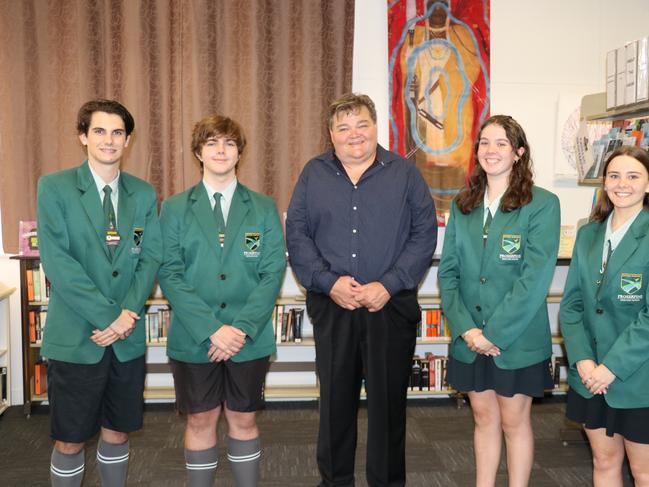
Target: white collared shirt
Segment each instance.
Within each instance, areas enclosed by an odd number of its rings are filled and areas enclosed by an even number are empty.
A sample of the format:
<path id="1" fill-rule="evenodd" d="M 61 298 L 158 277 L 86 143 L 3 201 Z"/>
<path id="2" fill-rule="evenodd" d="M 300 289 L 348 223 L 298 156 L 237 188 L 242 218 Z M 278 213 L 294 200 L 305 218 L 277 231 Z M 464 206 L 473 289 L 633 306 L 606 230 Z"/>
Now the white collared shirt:
<path id="1" fill-rule="evenodd" d="M 237 184 L 237 180 L 236 178 L 225 188 L 220 192 L 222 196 L 220 201 L 222 213 L 224 219 L 224 223 L 228 224 L 227 223 L 228 216 L 232 201 L 236 188 Z M 214 210 L 215 203 L 214 196 L 215 190 L 208 185 L 204 178 L 202 181 L 208 196 L 212 210 Z"/>
<path id="2" fill-rule="evenodd" d="M 121 172 L 118 170 L 117 174 L 114 180 L 109 183 L 106 183 L 93 169 L 92 165 L 88 163 L 89 168 L 93 178 L 99 194 L 102 205 L 105 197 L 104 188 L 107 184 L 111 189 L 111 198 L 115 214 L 116 222 L 118 218 L 119 183 L 119 179 Z"/>
<path id="3" fill-rule="evenodd" d="M 614 231 L 612 229 L 612 220 L 615 210 L 613 210 L 607 219 L 604 243 L 602 251 L 602 269 L 605 267 L 608 250 L 608 246 L 607 242 L 611 241 L 611 251 L 615 250 L 635 220 L 642 210 L 642 207 L 634 216 L 630 218 L 622 225 Z"/>
<path id="4" fill-rule="evenodd" d="M 488 212 L 491 212 L 492 218 L 495 218 L 496 212 L 498 211 L 503 194 L 499 195 L 493 202 L 489 202 L 488 195 L 488 191 L 485 187 L 484 200 L 484 204 L 483 225 L 486 223 Z"/>

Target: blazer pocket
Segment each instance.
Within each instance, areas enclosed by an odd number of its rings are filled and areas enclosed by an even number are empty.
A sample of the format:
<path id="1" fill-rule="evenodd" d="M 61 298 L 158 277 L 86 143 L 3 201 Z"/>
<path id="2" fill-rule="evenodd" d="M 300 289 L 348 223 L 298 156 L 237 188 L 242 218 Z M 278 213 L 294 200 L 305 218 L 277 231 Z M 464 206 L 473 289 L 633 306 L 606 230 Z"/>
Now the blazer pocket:
<path id="1" fill-rule="evenodd" d="M 510 231 L 506 230 L 500 235 L 497 244 L 496 259 L 499 264 L 508 265 L 518 265 L 523 262 L 524 252 L 524 235 L 518 228 Z"/>

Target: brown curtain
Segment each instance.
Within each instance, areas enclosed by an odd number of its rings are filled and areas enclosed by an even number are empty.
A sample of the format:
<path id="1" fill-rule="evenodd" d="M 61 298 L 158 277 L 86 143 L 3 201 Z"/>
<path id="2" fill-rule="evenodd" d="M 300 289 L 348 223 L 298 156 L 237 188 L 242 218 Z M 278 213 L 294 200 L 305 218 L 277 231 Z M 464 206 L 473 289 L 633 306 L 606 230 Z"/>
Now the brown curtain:
<path id="1" fill-rule="evenodd" d="M 0 0 L 0 201 L 5 252 L 17 253 L 18 220 L 35 219 L 37 179 L 40 175 L 80 164 L 85 155 L 75 133 L 76 113 L 83 102 L 96 97 L 117 98 L 134 114 L 136 129 L 122 168 L 154 184 L 161 199 L 183 190 L 197 182 L 201 175 L 189 148 L 190 135 L 194 122 L 216 111 L 240 121 L 249 140 L 240 167 L 238 179 L 254 189 L 274 197 L 281 212 L 286 208 L 296 179 L 305 162 L 328 146 L 325 109 L 330 101 L 351 88 L 354 0 Z"/>

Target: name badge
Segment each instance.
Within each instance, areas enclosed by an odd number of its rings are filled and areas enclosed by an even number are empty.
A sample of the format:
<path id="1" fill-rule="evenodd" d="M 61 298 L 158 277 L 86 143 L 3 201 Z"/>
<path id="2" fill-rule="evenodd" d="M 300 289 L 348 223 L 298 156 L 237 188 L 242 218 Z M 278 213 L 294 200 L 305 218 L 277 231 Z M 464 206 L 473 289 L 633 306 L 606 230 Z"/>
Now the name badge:
<path id="1" fill-rule="evenodd" d="M 121 238 L 117 230 L 113 229 L 107 229 L 106 232 L 105 241 L 107 246 L 111 247 L 115 247 L 119 245 Z"/>

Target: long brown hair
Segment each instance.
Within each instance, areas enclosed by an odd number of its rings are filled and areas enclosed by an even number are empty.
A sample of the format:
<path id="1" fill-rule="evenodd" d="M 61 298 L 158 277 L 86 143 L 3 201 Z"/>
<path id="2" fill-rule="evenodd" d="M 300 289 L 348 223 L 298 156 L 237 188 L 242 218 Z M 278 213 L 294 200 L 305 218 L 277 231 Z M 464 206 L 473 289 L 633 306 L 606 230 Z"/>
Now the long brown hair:
<path id="1" fill-rule="evenodd" d="M 532 199 L 533 175 L 531 168 L 532 164 L 529 145 L 525 133 L 520 125 L 512 117 L 505 115 L 494 115 L 486 120 L 481 126 L 474 144 L 474 157 L 476 161 L 482 131 L 489 125 L 497 125 L 504 129 L 508 140 L 515 152 L 522 148 L 524 152 L 514 164 L 510 174 L 508 187 L 501 200 L 500 209 L 504 212 L 509 212 L 528 204 Z M 460 211 L 465 214 L 480 206 L 483 200 L 487 185 L 487 175 L 477 161 L 466 186 L 458 194 L 455 201 Z"/>
<path id="2" fill-rule="evenodd" d="M 602 188 L 598 199 L 590 215 L 590 221 L 602 222 L 606 220 L 614 208 L 614 206 L 605 190 L 605 184 L 608 168 L 613 159 L 619 156 L 625 155 L 634 158 L 643 165 L 649 175 L 649 153 L 643 149 L 633 146 L 622 146 L 612 152 L 605 162 L 603 172 Z M 649 209 L 649 194 L 645 193 L 643 205 L 645 209 Z"/>

